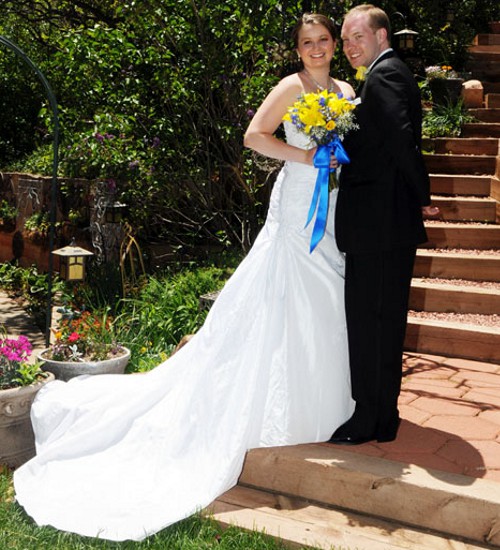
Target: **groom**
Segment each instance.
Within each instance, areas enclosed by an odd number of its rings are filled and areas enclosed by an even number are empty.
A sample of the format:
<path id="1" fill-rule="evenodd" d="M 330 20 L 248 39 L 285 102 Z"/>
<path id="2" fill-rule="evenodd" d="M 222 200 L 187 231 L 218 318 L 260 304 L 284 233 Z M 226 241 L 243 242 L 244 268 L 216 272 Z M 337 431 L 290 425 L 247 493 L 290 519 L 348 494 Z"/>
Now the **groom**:
<path id="1" fill-rule="evenodd" d="M 409 292 L 417 244 L 427 241 L 422 215 L 436 215 L 440 210 L 430 206 L 429 179 L 420 149 L 421 139 L 421 101 L 419 89 L 409 69 L 390 48 L 390 24 L 386 13 L 375 6 L 366 4 L 355 7 L 345 15 L 341 33 L 344 53 L 354 69 L 363 66 L 368 68 L 360 93 L 361 103 L 355 111 L 359 129 L 348 134 L 343 142 L 352 162 L 342 167 L 336 214 L 336 238 L 339 249 L 346 252 L 345 298 L 353 398 L 356 402 L 355 412 L 349 420 L 335 431 L 329 442 L 339 444 L 358 444 L 373 440 L 384 442 L 395 440 L 400 421 L 397 403 L 401 385 L 403 344 L 405 334 Z"/>

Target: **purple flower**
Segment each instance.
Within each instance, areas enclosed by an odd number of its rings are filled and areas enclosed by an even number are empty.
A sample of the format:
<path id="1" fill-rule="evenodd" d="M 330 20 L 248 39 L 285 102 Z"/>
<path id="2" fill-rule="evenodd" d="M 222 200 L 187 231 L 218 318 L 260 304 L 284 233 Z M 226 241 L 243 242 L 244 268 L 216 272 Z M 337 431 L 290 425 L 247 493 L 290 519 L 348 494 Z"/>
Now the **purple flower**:
<path id="1" fill-rule="evenodd" d="M 248 117 L 248 118 L 252 119 L 255 114 L 255 111 L 252 109 L 248 109 L 246 113 Z"/>
<path id="2" fill-rule="evenodd" d="M 94 134 L 95 139 L 100 143 L 102 143 L 104 140 L 104 136 L 98 132 Z"/>
<path id="3" fill-rule="evenodd" d="M 152 141 L 152 147 L 155 148 L 159 146 L 161 142 L 159 137 L 157 136 L 155 136 Z"/>
<path id="4" fill-rule="evenodd" d="M 133 170 L 139 167 L 139 162 L 138 160 L 134 160 L 129 163 L 129 168 Z"/>
<path id="5" fill-rule="evenodd" d="M 115 138 L 115 135 L 107 133 L 105 134 L 105 138 L 111 140 Z"/>

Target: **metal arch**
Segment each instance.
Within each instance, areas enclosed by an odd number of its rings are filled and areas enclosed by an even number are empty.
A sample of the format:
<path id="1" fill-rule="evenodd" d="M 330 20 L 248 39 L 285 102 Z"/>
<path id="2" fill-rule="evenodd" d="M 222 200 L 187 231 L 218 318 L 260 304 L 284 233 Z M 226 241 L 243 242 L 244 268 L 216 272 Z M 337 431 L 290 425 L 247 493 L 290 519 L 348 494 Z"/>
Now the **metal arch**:
<path id="1" fill-rule="evenodd" d="M 59 122 L 58 107 L 55 95 L 45 76 L 27 55 L 15 44 L 0 34 L 0 43 L 13 51 L 18 56 L 35 72 L 46 91 L 53 115 L 53 160 L 52 177 L 51 196 L 50 219 L 49 244 L 48 275 L 48 288 L 46 318 L 46 328 L 45 335 L 46 345 L 48 346 L 50 342 L 50 331 L 52 319 L 52 290 L 53 268 L 53 252 L 55 236 L 57 185 L 58 158 L 59 144 Z"/>

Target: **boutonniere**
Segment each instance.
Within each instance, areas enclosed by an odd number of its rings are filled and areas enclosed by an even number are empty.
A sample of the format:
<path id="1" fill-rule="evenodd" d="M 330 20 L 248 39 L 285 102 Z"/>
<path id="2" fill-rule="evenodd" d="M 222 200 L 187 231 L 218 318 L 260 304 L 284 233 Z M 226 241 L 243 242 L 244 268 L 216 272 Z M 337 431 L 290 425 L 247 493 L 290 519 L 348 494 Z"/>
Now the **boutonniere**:
<path id="1" fill-rule="evenodd" d="M 366 78 L 367 71 L 367 67 L 365 66 L 359 66 L 357 69 L 355 76 L 355 79 L 359 81 L 364 81 Z"/>

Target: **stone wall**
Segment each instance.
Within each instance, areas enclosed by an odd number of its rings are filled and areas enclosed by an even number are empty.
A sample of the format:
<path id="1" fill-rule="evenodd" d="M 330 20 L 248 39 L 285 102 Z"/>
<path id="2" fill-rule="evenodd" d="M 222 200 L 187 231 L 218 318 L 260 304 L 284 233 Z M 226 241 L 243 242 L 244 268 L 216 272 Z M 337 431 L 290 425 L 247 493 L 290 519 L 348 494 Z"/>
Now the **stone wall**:
<path id="1" fill-rule="evenodd" d="M 56 200 L 56 222 L 54 236 L 54 249 L 66 246 L 74 239 L 76 244 L 94 252 L 99 262 L 116 260 L 120 244 L 123 237 L 123 230 L 119 224 L 104 224 L 104 206 L 114 198 L 109 197 L 100 183 L 87 180 L 59 179 Z M 24 268 L 35 264 L 40 271 L 47 271 L 49 260 L 49 232 L 46 224 L 38 230 L 29 230 L 26 226 L 26 221 L 35 213 L 46 213 L 46 220 L 50 218 L 52 191 L 52 178 L 35 175 L 18 173 L 0 173 L 0 201 L 4 199 L 19 210 L 14 224 L 7 226 L 0 226 L 0 262 L 16 260 Z"/>

